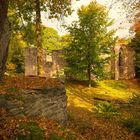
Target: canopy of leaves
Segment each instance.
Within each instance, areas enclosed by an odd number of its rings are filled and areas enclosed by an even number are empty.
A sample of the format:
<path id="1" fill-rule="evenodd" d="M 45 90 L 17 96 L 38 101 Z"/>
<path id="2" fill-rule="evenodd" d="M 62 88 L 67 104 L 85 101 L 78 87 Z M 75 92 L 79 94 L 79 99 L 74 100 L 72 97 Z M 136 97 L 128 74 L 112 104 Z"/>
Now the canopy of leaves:
<path id="1" fill-rule="evenodd" d="M 27 45 L 25 41 L 22 39 L 22 35 L 19 33 L 14 33 L 13 31 L 11 38 L 11 40 L 9 46 L 9 52 L 8 59 L 7 68 L 9 71 L 10 72 L 15 72 L 19 73 L 24 71 L 24 49 Z"/>
<path id="2" fill-rule="evenodd" d="M 88 6 L 82 6 L 78 11 L 78 17 L 79 17 L 78 21 L 73 22 L 71 26 L 67 28 L 70 33 L 72 41 L 71 40 L 70 46 L 67 50 L 66 59 L 68 61 L 69 65 L 68 71 L 78 77 L 83 78 L 87 78 L 87 70 L 90 65 L 90 70 L 92 74 L 96 75 L 97 79 L 98 78 L 103 76 L 103 68 L 104 66 L 108 61 L 110 57 L 111 50 L 115 42 L 113 35 L 114 34 L 114 30 L 110 30 L 109 32 L 108 28 L 111 24 L 112 26 L 112 22 L 113 21 L 108 18 L 108 14 L 105 7 L 102 6 L 95 2 L 91 2 Z"/>
<path id="3" fill-rule="evenodd" d="M 23 0 L 12 0 L 14 1 L 9 1 L 9 18 L 11 25 L 12 30 L 17 32 L 21 32 L 24 39 L 27 42 L 28 46 L 33 45 L 35 45 L 35 21 L 36 17 L 35 12 L 35 6 L 36 4 L 34 0 L 25 1 Z M 47 12 L 48 18 L 53 18 L 62 19 L 63 17 L 68 15 L 71 14 L 72 10 L 71 9 L 71 0 L 39 0 L 40 2 L 40 9 L 42 13 L 43 11 Z M 46 29 L 45 31 L 42 31 L 43 34 L 47 32 L 47 30 L 49 35 L 50 33 L 51 32 Z M 50 40 L 48 45 L 45 45 L 45 49 L 49 45 L 51 41 Z M 54 30 L 54 34 L 57 34 L 59 33 L 55 33 L 55 31 Z M 55 37 L 55 41 L 58 37 Z M 50 46 L 49 48 L 55 48 Z M 46 43 L 45 41 L 43 44 L 44 47 L 44 43 Z M 57 47 L 59 46 L 58 44 Z M 55 35 L 57 36 L 59 35 Z"/>
<path id="4" fill-rule="evenodd" d="M 15 24 L 11 24 L 14 25 L 16 28 L 17 29 L 25 28 L 24 27 L 28 22 L 34 23 L 35 19 L 35 1 L 33 0 L 26 1 L 24 0 L 11 0 L 13 1 L 9 1 L 9 5 L 10 17 L 14 18 L 10 21 Z M 40 6 L 41 11 L 46 11 L 48 15 L 48 18 L 55 18 L 60 19 L 64 17 L 64 16 L 68 16 L 72 12 L 71 7 L 71 0 L 39 0 L 41 8 Z"/>
<path id="5" fill-rule="evenodd" d="M 71 38 L 70 34 L 66 34 L 62 36 L 61 35 L 60 42 L 61 48 L 68 48 L 70 44 L 71 40 Z"/>
<path id="6" fill-rule="evenodd" d="M 52 52 L 50 51 L 60 49 L 61 45 L 60 47 L 60 41 L 59 43 L 60 39 L 60 36 L 59 36 L 57 31 L 55 29 L 48 27 L 44 27 L 43 25 L 42 30 L 42 44 L 43 48 L 46 48 L 47 50 L 47 52 Z"/>

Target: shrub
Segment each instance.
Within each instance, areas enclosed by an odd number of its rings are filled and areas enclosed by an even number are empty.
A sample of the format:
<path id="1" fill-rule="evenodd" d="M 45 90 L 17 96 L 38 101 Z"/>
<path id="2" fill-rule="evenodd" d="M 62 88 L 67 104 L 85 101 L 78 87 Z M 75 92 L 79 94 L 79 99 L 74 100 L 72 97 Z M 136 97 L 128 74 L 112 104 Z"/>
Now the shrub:
<path id="1" fill-rule="evenodd" d="M 19 132 L 17 138 L 18 136 L 18 140 L 46 140 L 44 138 L 44 134 L 42 129 L 34 122 L 27 122 L 29 123 L 24 123 L 19 126 Z"/>
<path id="2" fill-rule="evenodd" d="M 50 135 L 48 139 L 49 140 L 64 140 L 64 138 L 57 135 L 58 134 L 53 133 L 51 134 Z"/>
<path id="3" fill-rule="evenodd" d="M 80 138 L 79 138 L 75 135 L 69 132 L 69 134 L 68 132 L 65 138 L 57 135 L 56 133 L 51 133 L 48 139 L 49 140 L 80 140 Z"/>
<path id="4" fill-rule="evenodd" d="M 103 116 L 103 117 L 108 119 L 114 116 L 114 115 L 118 115 L 119 113 L 116 107 L 113 107 L 115 106 L 111 103 L 107 102 L 100 102 L 102 103 L 98 103 L 95 108 L 97 113 L 99 113 L 97 114 Z"/>
<path id="5" fill-rule="evenodd" d="M 128 84 L 127 86 L 124 82 L 120 81 L 108 81 L 110 82 L 105 82 L 106 85 L 115 89 L 119 89 L 117 90 L 121 89 L 125 89 L 128 88 Z"/>
<path id="6" fill-rule="evenodd" d="M 134 97 L 130 100 L 130 104 L 136 105 L 140 105 L 140 96 L 134 95 Z"/>
<path id="7" fill-rule="evenodd" d="M 8 91 L 11 92 L 17 92 L 19 90 L 15 87 L 11 87 L 13 88 L 9 88 Z"/>
<path id="8" fill-rule="evenodd" d="M 124 120 L 123 121 L 123 125 L 128 128 L 132 131 L 137 135 L 140 135 L 140 119 L 132 117 L 131 117 L 129 118 L 128 118 Z"/>

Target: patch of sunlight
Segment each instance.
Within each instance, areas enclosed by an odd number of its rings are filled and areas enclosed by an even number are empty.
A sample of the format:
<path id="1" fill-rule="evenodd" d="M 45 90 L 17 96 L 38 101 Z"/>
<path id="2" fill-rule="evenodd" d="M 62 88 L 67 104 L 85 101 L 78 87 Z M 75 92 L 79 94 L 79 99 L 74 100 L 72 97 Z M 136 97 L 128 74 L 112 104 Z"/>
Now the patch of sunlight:
<path id="1" fill-rule="evenodd" d="M 99 83 L 99 84 L 102 89 L 102 91 L 107 91 L 105 93 L 107 94 L 105 95 L 112 96 L 110 97 L 117 99 L 117 98 L 119 99 L 123 99 L 121 100 L 127 101 L 131 98 L 132 98 L 134 94 L 129 90 L 128 89 L 127 85 L 124 84 L 124 85 L 118 81 L 114 81 L 114 84 L 113 81 L 110 81 L 110 84 L 108 80 L 108 82 L 102 81 L 100 82 Z"/>
<path id="2" fill-rule="evenodd" d="M 78 84 L 73 84 L 71 83 L 66 85 L 66 89 L 68 98 L 68 105 L 73 105 L 77 107 L 80 107 L 85 108 L 91 111 L 94 107 L 94 98 L 98 98 L 106 100 L 118 100 L 122 101 L 127 102 L 132 98 L 134 97 L 135 93 L 139 92 L 140 94 L 140 90 L 134 89 L 132 84 L 131 86 L 128 82 L 129 81 L 121 81 L 109 80 L 106 80 L 98 82 L 98 86 L 89 88 L 84 85 Z"/>
<path id="3" fill-rule="evenodd" d="M 89 100 L 84 100 L 84 98 L 82 98 L 82 96 L 79 97 L 73 94 L 72 93 L 70 90 L 67 90 L 68 100 L 68 104 L 66 105 L 71 106 L 85 108 L 90 111 L 92 111 L 93 107 L 93 104 L 89 102 L 91 101 Z"/>

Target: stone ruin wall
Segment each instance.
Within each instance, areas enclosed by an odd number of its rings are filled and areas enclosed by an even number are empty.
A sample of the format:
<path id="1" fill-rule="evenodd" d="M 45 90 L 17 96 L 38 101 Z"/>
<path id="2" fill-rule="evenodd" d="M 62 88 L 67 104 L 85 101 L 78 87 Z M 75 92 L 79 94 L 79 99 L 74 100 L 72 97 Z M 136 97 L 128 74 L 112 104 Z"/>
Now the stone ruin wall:
<path id="1" fill-rule="evenodd" d="M 116 46 L 113 52 L 115 54 L 115 58 L 111 60 L 109 66 L 106 66 L 107 71 L 111 72 L 112 78 L 113 79 L 117 80 L 122 79 L 133 79 L 135 76 L 135 53 L 133 49 L 125 45 L 119 45 L 121 46 Z M 52 52 L 52 56 L 50 56 L 46 55 L 46 50 L 44 50 L 42 55 L 43 59 L 42 65 L 43 69 L 43 71 L 41 75 L 40 75 L 41 77 L 54 78 L 60 78 L 64 77 L 64 68 L 66 65 L 66 63 L 62 55 L 64 54 L 63 50 L 56 50 Z M 37 76 L 37 52 L 36 48 L 27 48 L 25 52 L 25 76 Z M 119 54 L 121 53 L 121 63 L 123 63 L 121 67 L 120 65 Z"/>
<path id="2" fill-rule="evenodd" d="M 35 48 L 29 48 L 25 49 L 25 76 L 37 76 L 37 49 Z"/>
<path id="3" fill-rule="evenodd" d="M 44 49 L 43 48 L 42 55 L 42 68 L 40 77 L 53 78 L 57 78 L 64 77 L 64 68 L 66 64 L 64 59 L 63 56 L 63 50 L 55 50 L 53 51 L 51 56 L 49 56 L 46 54 L 46 50 Z M 35 48 L 26 48 L 25 53 L 25 76 L 37 76 L 37 49 Z"/>
<path id="4" fill-rule="evenodd" d="M 111 60 L 110 69 L 110 70 L 112 74 L 112 79 L 118 80 L 121 79 L 133 79 L 135 76 L 135 51 L 131 48 L 125 45 L 119 45 L 121 46 L 116 46 L 114 50 L 113 51 L 114 55 L 115 53 L 115 58 Z"/>
<path id="5" fill-rule="evenodd" d="M 18 107 L 15 105 L 11 105 L 14 107 L 10 109 L 11 114 L 19 116 L 21 115 L 32 116 L 45 116 L 58 122 L 62 124 L 66 124 L 67 118 L 67 98 L 65 88 L 54 88 L 50 89 L 43 89 L 27 90 L 23 90 L 21 93 L 23 92 L 22 96 L 23 102 L 23 107 Z M 41 73 L 40 77 L 53 78 L 59 78 L 63 76 L 64 76 L 64 70 L 65 62 L 62 55 L 63 55 L 63 51 L 61 50 L 56 50 L 52 52 L 52 56 L 48 56 L 45 49 L 43 49 L 42 52 L 42 66 Z M 26 48 L 25 53 L 25 76 L 37 76 L 37 49 L 35 48 Z M 36 94 L 31 94 L 34 93 Z M 7 103 L 8 104 L 11 102 Z"/>

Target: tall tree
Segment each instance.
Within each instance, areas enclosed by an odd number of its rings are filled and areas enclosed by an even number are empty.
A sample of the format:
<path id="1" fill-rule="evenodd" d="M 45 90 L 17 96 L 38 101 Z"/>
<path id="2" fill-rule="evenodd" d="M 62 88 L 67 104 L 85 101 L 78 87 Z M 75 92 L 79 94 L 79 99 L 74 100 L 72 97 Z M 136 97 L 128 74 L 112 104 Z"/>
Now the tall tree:
<path id="1" fill-rule="evenodd" d="M 61 48 L 60 43 L 60 37 L 57 31 L 57 30 L 54 29 L 54 28 L 42 26 L 42 47 L 46 49 L 47 51 L 47 53 L 51 53 L 53 49 L 54 50 L 57 50 Z"/>
<path id="2" fill-rule="evenodd" d="M 17 9 L 17 13 L 18 13 L 22 20 L 22 23 L 27 22 L 27 23 L 35 21 L 36 37 L 36 45 L 38 52 L 38 57 L 37 55 L 38 61 L 38 72 L 39 76 L 41 72 L 41 68 L 42 54 L 41 56 L 42 51 L 42 47 L 41 24 L 41 11 L 47 11 L 49 14 L 49 18 L 55 18 L 59 19 L 64 17 L 65 16 L 69 15 L 71 12 L 71 0 L 37 0 L 23 1 L 25 0 L 16 1 L 16 0 L 13 2 L 12 0 L 11 4 L 14 9 Z"/>
<path id="3" fill-rule="evenodd" d="M 79 17 L 78 21 L 73 22 L 71 26 L 68 29 L 70 33 L 72 41 L 69 48 L 67 48 L 66 59 L 68 63 L 68 72 L 69 72 L 73 74 L 79 78 L 79 76 L 83 78 L 84 76 L 87 80 L 88 78 L 89 88 L 91 85 L 91 77 L 93 73 L 97 78 L 104 76 L 103 75 L 103 69 L 104 65 L 108 60 L 110 56 L 111 50 L 115 41 L 113 37 L 114 31 L 112 30 L 108 31 L 108 27 L 112 24 L 112 21 L 108 18 L 108 14 L 106 11 L 105 7 L 95 2 L 91 2 L 88 6 L 82 6 L 78 11 L 78 17 Z"/>
<path id="4" fill-rule="evenodd" d="M 10 27 L 8 19 L 8 8 L 11 8 L 15 10 L 15 13 L 12 15 L 17 15 L 19 16 L 21 20 L 20 24 L 15 24 L 19 27 L 15 27 L 19 30 L 21 30 L 24 28 L 26 31 L 25 25 L 26 27 L 27 23 L 36 21 L 36 43 L 38 50 L 38 63 L 40 63 L 41 59 L 41 49 L 40 49 L 42 44 L 41 43 L 41 25 L 40 27 L 41 21 L 41 11 L 47 10 L 48 13 L 49 11 L 49 17 L 52 18 L 58 18 L 63 17 L 71 13 L 71 0 L 64 0 L 66 1 L 58 0 L 32 0 L 28 1 L 20 0 L 16 1 L 18 0 L 0 0 L 0 79 L 1 79 L 3 75 L 5 70 L 5 66 L 7 58 L 8 52 L 8 46 L 10 38 Z M 21 22 L 23 26 L 24 25 L 22 28 L 21 26 Z M 16 17 L 15 20 L 16 21 L 17 21 Z M 15 25 L 14 24 L 10 24 L 13 25 Z M 8 4 L 9 2 L 9 6 Z M 14 19 L 13 22 L 14 23 Z"/>
<path id="5" fill-rule="evenodd" d="M 71 13 L 71 0 L 65 0 L 65 2 L 61 0 L 47 0 L 49 1 L 41 0 L 35 0 L 35 4 L 36 20 L 35 18 L 36 22 L 36 39 L 37 53 L 38 69 L 38 75 L 41 75 L 42 69 L 42 45 L 41 40 L 42 42 L 41 29 L 41 7 L 45 4 L 47 4 L 47 6 L 49 9 L 50 13 L 49 17 L 52 18 L 58 18 L 59 20 L 60 16 L 65 16 Z"/>
<path id="6" fill-rule="evenodd" d="M 5 67 L 7 59 L 8 53 L 8 48 L 10 37 L 10 25 L 7 17 L 8 11 L 8 0 L 0 0 L 0 78 L 1 80 L 4 74 L 5 68 Z"/>
<path id="7" fill-rule="evenodd" d="M 41 32 L 41 5 L 40 0 L 35 0 L 35 5 L 36 19 L 35 18 L 36 24 L 36 29 L 35 27 L 36 31 L 36 41 L 37 53 L 37 57 L 38 71 L 38 76 L 42 75 L 41 74 L 42 66 L 41 60 L 42 62 L 42 45 L 41 41 L 42 43 Z"/>

